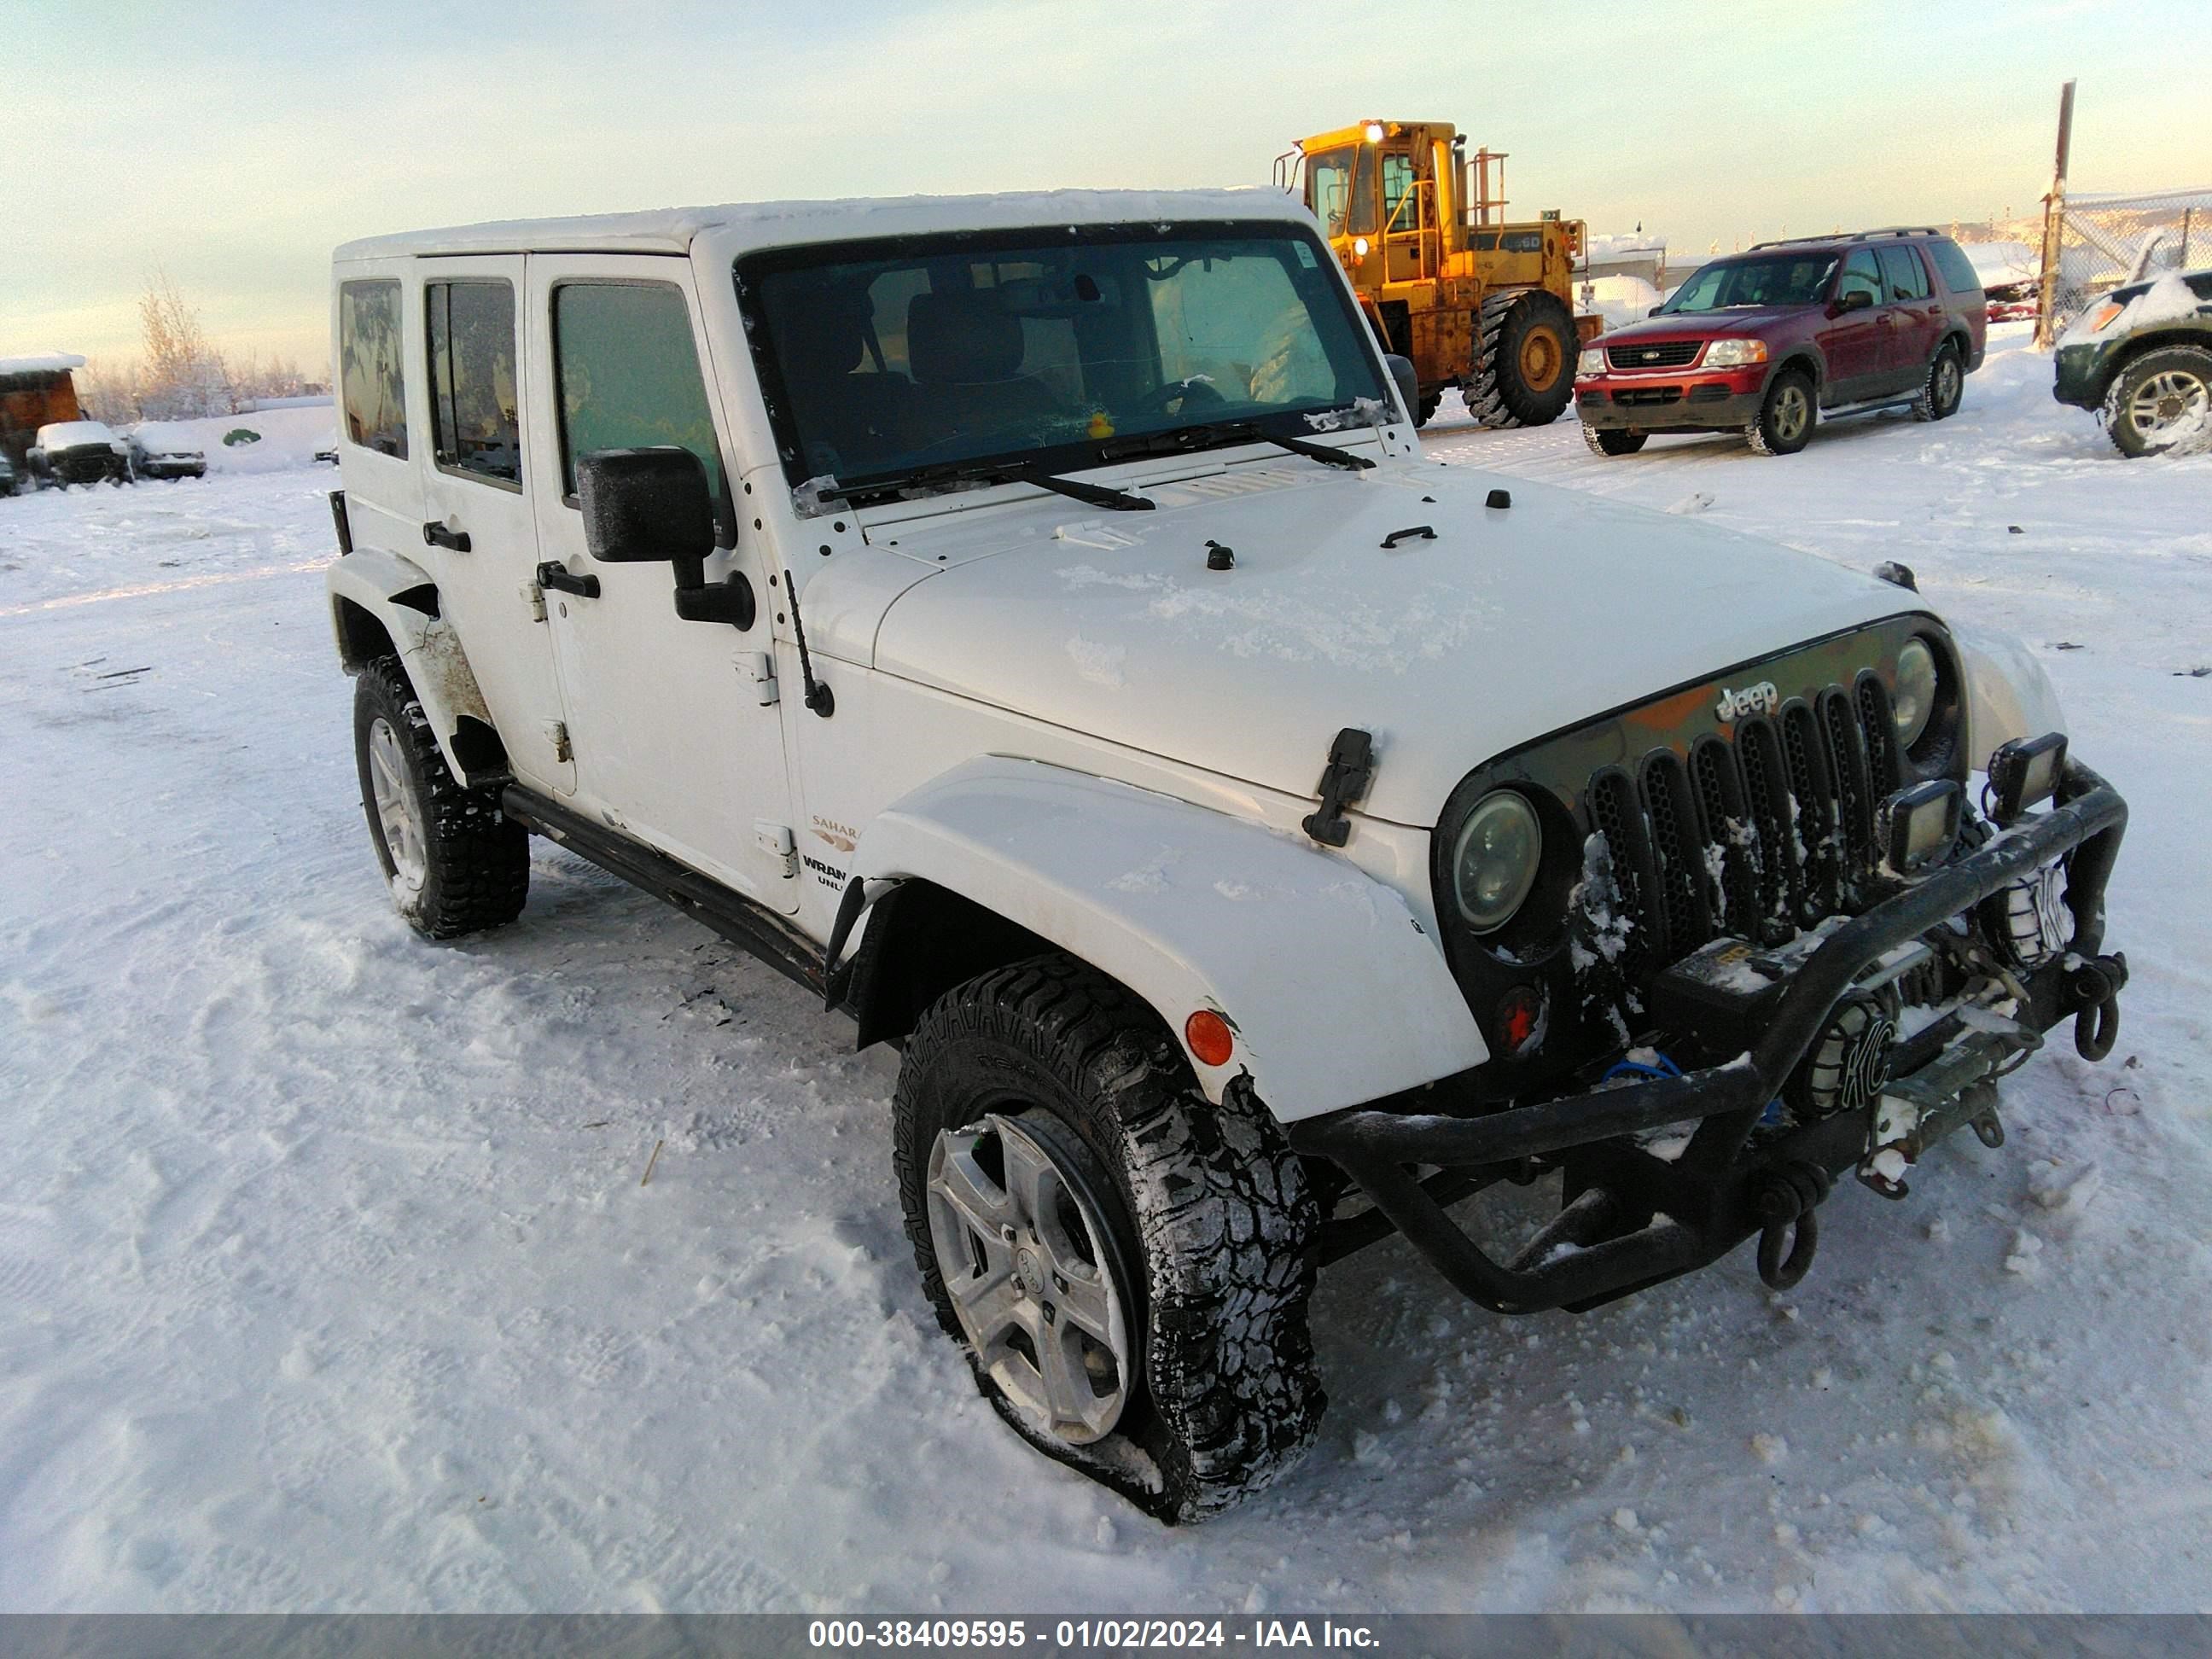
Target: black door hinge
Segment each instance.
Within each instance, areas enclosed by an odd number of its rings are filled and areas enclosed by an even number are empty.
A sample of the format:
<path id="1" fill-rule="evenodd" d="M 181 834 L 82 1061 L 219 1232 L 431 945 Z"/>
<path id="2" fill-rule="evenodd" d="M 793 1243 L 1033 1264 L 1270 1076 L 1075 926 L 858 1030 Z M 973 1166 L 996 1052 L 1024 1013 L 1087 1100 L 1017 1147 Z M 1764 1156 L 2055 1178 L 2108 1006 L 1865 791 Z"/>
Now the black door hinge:
<path id="1" fill-rule="evenodd" d="M 1340 848 L 1347 842 L 1351 826 L 1342 809 L 1364 797 L 1373 775 L 1372 734 L 1360 728 L 1341 728 L 1333 743 L 1319 787 L 1321 806 L 1302 820 L 1304 829 L 1318 843 Z"/>

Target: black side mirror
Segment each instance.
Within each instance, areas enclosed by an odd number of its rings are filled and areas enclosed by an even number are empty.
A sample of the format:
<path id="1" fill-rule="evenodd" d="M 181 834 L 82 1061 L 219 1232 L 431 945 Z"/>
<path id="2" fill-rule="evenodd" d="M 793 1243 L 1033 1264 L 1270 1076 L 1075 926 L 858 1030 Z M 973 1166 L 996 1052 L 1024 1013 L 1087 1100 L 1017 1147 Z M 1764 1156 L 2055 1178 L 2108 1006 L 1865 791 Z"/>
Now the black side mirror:
<path id="1" fill-rule="evenodd" d="M 1407 357 L 1395 354 L 1385 354 L 1384 362 L 1390 373 L 1404 410 L 1404 416 L 1410 424 L 1419 411 L 1419 401 L 1417 375 L 1413 363 Z"/>
<path id="2" fill-rule="evenodd" d="M 1875 296 L 1869 292 L 1863 289 L 1839 295 L 1834 308 L 1836 315 L 1870 308 L 1875 303 Z"/>
<path id="3" fill-rule="evenodd" d="M 675 568 L 675 611 L 683 619 L 727 623 L 744 631 L 752 626 L 757 611 L 750 583 L 741 572 L 732 572 L 725 582 L 709 586 L 704 580 L 703 562 L 714 550 L 714 509 L 702 464 L 693 453 L 678 446 L 596 451 L 577 459 L 577 485 L 587 551 L 594 561 L 604 562 L 668 562 Z"/>
<path id="4" fill-rule="evenodd" d="M 1663 304 L 1648 308 L 1646 314 L 1647 318 L 1657 317 L 1662 314 L 1665 308 Z"/>

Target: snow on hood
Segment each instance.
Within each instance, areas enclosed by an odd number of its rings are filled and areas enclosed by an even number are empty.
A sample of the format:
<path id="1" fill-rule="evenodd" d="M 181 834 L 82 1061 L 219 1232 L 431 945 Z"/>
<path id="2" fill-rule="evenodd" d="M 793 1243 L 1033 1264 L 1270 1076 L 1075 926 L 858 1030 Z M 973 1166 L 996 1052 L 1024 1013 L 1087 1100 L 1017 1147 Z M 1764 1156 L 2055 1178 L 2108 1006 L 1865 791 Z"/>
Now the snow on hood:
<path id="1" fill-rule="evenodd" d="M 129 435 L 144 451 L 150 454 L 203 456 L 204 453 L 198 425 L 149 420 L 139 422 L 130 430 Z"/>
<path id="2" fill-rule="evenodd" d="M 2077 343 L 2109 331 L 2115 337 L 2158 323 L 2194 317 L 2203 299 L 2184 272 L 2168 272 L 2148 283 L 2115 289 L 2106 299 L 2085 309 L 2062 334 L 2060 343 Z M 2101 327 L 2094 322 L 2105 302 L 2121 301 L 2124 309 Z"/>
<path id="3" fill-rule="evenodd" d="M 872 531 L 878 546 L 895 535 L 908 573 L 819 570 L 804 592 L 812 614 L 841 614 L 840 640 L 882 671 L 1266 787 L 1310 796 L 1339 728 L 1365 727 L 1376 737 L 1379 769 L 1364 810 L 1404 823 L 1433 823 L 1450 788 L 1475 764 L 1557 728 L 1900 609 L 1899 590 L 1826 562 L 1715 527 L 1553 488 L 1437 464 L 1390 466 L 1355 477 L 1298 462 L 1264 463 L 1174 484 L 1142 484 L 1160 511 L 1092 514 L 1074 502 L 1029 501 Z M 858 626 L 853 597 L 863 585 L 888 605 Z M 1209 540 L 1234 550 L 1233 570 L 1206 568 Z M 1425 524 L 1437 533 L 1382 548 L 1386 534 Z M 1485 507 L 1488 489 L 1510 484 L 1510 508 Z"/>
<path id="4" fill-rule="evenodd" d="M 81 420 L 48 424 L 39 428 L 36 436 L 38 447 L 50 452 L 93 445 L 112 447 L 117 441 L 111 429 L 103 423 L 96 421 Z"/>

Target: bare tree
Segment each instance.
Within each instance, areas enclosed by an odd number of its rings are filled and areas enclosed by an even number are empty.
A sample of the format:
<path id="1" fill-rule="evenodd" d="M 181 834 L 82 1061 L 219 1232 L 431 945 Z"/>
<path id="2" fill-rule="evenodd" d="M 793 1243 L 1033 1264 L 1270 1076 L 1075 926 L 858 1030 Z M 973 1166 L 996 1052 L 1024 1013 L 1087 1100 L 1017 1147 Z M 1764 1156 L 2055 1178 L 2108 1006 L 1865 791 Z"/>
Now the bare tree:
<path id="1" fill-rule="evenodd" d="M 138 369 L 138 401 L 144 418 L 179 419 L 234 411 L 238 399 L 222 356 L 208 343 L 197 309 L 186 302 L 164 270 L 156 269 L 139 301 L 143 356 Z"/>
<path id="2" fill-rule="evenodd" d="M 139 373 L 136 364 L 118 366 L 102 360 L 93 360 L 72 376 L 78 400 L 87 416 L 112 425 L 128 424 L 143 417 L 138 386 Z"/>

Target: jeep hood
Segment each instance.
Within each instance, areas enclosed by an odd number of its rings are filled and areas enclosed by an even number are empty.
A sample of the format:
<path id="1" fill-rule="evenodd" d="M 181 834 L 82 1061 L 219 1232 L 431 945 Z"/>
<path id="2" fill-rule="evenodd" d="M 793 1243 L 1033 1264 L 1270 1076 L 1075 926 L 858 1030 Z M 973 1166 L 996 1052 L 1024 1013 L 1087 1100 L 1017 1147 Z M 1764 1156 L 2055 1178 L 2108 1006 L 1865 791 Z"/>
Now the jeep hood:
<path id="1" fill-rule="evenodd" d="M 1239 466 L 1178 483 L 1132 483 L 1160 503 L 1157 512 L 1095 514 L 1074 502 L 1029 501 L 871 530 L 871 540 L 912 562 L 872 633 L 878 670 L 1267 788 L 1310 797 L 1337 730 L 1364 726 L 1374 735 L 1378 768 L 1363 810 L 1408 825 L 1431 825 L 1456 781 L 1486 759 L 1563 726 L 1829 634 L 1912 608 L 1895 587 L 1822 560 L 1713 526 L 1569 491 L 1436 463 L 1391 464 L 1358 476 L 1297 461 Z M 1234 550 L 1234 569 L 1206 568 L 1209 541 Z M 1485 506 L 1491 489 L 1510 489 L 1510 507 Z M 807 584 L 807 605 L 830 570 Z"/>

